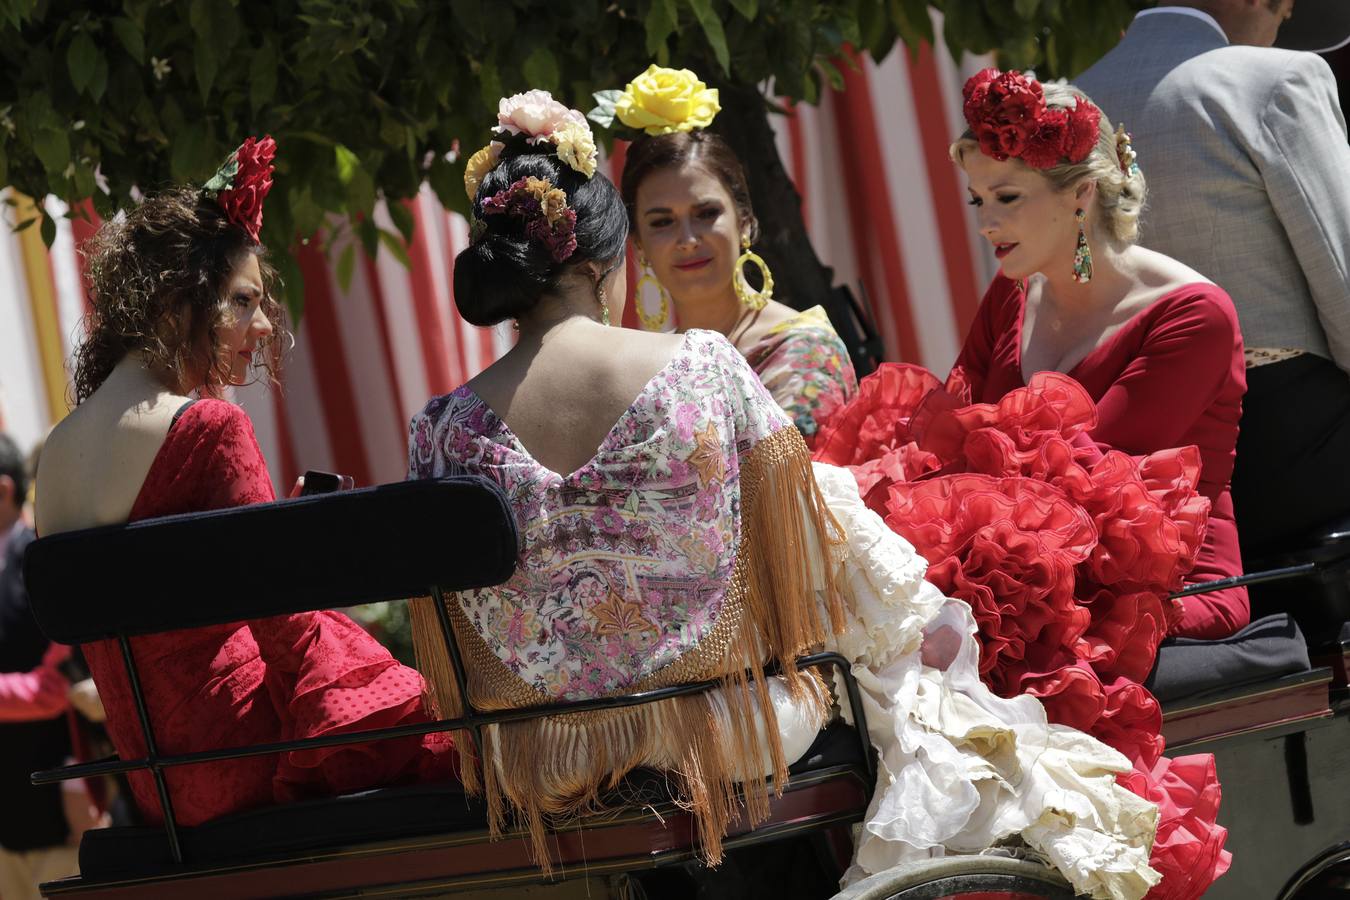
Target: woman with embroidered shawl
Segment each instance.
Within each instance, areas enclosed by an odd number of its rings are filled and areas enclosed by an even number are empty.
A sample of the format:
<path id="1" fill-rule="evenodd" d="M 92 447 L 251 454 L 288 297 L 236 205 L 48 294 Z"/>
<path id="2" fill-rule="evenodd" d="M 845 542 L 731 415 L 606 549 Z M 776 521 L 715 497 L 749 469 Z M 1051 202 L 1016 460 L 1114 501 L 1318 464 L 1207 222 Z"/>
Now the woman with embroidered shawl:
<path id="1" fill-rule="evenodd" d="M 816 595 L 804 530 L 829 521 L 812 483 L 807 449 L 728 341 L 711 331 L 659 334 L 606 327 L 623 312 L 626 217 L 614 184 L 594 173 L 594 148 L 585 119 L 538 90 L 501 101 L 498 139 L 470 162 L 466 181 L 474 203 L 474 240 L 455 262 L 455 297 L 462 316 L 479 326 L 515 318 L 519 337 L 513 350 L 457 391 L 434 400 L 411 422 L 410 477 L 434 477 L 458 471 L 482 474 L 504 487 L 518 515 L 523 540 L 518 571 L 504 586 L 458 594 L 449 611 L 470 662 L 470 692 L 479 708 L 517 707 L 630 692 L 723 676 L 726 690 L 633 709 L 513 724 L 488 730 L 484 751 L 495 764 L 481 767 L 494 827 L 500 826 L 504 799 L 529 825 L 544 863 L 543 816 L 580 813 L 595 806 L 602 787 L 638 763 L 669 768 L 698 815 L 708 857 L 717 860 L 741 773 L 754 774 L 746 795 L 752 820 L 767 813 L 766 772 L 782 779 L 823 723 L 829 695 L 813 674 L 796 672 L 793 659 L 822 641 L 829 629 Z M 425 605 L 416 613 L 415 634 L 444 713 L 458 708 L 447 672 L 434 669 L 438 639 Z M 783 679 L 746 681 L 742 673 L 773 660 L 783 665 Z M 761 533 L 739 527 L 741 520 L 781 524 Z M 770 724 L 763 734 L 750 726 L 757 712 Z M 799 724 L 784 742 L 775 725 Z M 480 772 L 468 764 L 465 784 L 476 784 Z"/>
<path id="2" fill-rule="evenodd" d="M 1036 698 L 998 699 L 980 682 L 971 608 L 926 584 L 923 557 L 863 504 L 848 470 L 811 462 L 801 436 L 723 335 L 697 329 L 674 335 L 606 328 L 622 311 L 625 214 L 613 185 L 591 169 L 576 115 L 539 91 L 502 101 L 498 142 L 471 160 L 466 178 L 474 203 L 474 241 L 456 261 L 456 305 L 476 325 L 516 318 L 520 337 L 514 350 L 462 387 L 432 401 L 411 421 L 410 478 L 476 473 L 504 487 L 523 534 L 518 570 L 506 584 L 447 597 L 447 610 L 468 662 L 468 692 L 478 708 L 499 709 L 623 694 L 712 678 L 723 680 L 719 690 L 626 709 L 515 723 L 484 730 L 484 763 L 464 756 L 463 781 L 488 796 L 491 828 L 500 829 L 508 809 L 529 827 L 540 864 L 548 866 L 544 821 L 597 809 L 601 793 L 637 765 L 665 769 L 698 820 L 705 858 L 720 861 L 722 836 L 741 803 L 752 826 L 768 814 L 768 774 L 778 783 L 823 723 L 829 696 L 815 674 L 794 669 L 793 657 L 822 645 L 836 647 L 852 660 L 883 769 L 849 880 L 900 861 L 1007 846 L 1048 860 L 1094 897 L 1139 898 L 1157 878 L 1147 865 L 1157 809 L 1114 783 L 1130 767 L 1124 757 L 1078 731 L 1050 727 Z M 444 715 L 461 710 L 429 600 L 415 608 L 414 635 Z M 782 665 L 781 679 L 757 674 L 766 661 Z"/>

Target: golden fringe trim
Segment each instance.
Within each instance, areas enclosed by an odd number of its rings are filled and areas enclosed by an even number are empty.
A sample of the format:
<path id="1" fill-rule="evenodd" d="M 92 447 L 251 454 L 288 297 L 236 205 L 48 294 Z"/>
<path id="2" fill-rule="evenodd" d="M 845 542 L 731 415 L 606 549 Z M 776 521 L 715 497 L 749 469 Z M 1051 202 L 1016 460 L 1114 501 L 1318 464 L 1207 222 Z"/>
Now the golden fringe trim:
<path id="1" fill-rule="evenodd" d="M 603 812 L 602 793 L 613 790 L 631 770 L 641 765 L 669 769 L 675 796 L 697 819 L 702 857 L 712 866 L 722 861 L 722 839 L 743 808 L 752 829 L 769 815 L 769 789 L 781 796 L 788 768 L 762 665 L 777 662 L 793 699 L 825 719 L 831 696 L 817 673 L 797 671 L 795 657 L 816 649 L 830 632 L 843 630 L 843 601 L 834 579 L 833 548 L 844 539 L 814 481 L 808 451 L 796 428 L 786 427 L 758 442 L 743 459 L 740 474 L 742 522 L 737 558 L 717 622 L 705 641 L 622 693 L 634 693 L 675 684 L 721 678 L 720 692 L 674 698 L 634 708 L 557 716 L 484 728 L 483 756 L 493 764 L 479 766 L 472 760 L 470 735 L 457 735 L 465 790 L 485 795 L 491 835 L 502 834 L 507 807 L 529 835 L 533 856 L 546 873 L 552 870 L 545 823 Z M 471 625 L 455 597 L 446 604 L 466 663 L 470 694 L 482 709 L 521 708 L 554 700 L 510 672 Z M 463 708 L 431 600 L 414 601 L 412 616 L 417 660 L 443 715 L 461 715 Z M 760 777 L 766 758 L 770 762 L 771 782 Z"/>
<path id="2" fill-rule="evenodd" d="M 441 630 L 433 598 L 427 595 L 408 602 L 416 666 L 424 678 L 423 701 L 431 715 L 438 718 L 458 718 L 464 714 L 464 705 L 458 689 L 453 667 Z M 482 788 L 472 733 L 466 730 L 451 731 L 458 759 L 460 780 L 467 793 L 478 794 Z"/>

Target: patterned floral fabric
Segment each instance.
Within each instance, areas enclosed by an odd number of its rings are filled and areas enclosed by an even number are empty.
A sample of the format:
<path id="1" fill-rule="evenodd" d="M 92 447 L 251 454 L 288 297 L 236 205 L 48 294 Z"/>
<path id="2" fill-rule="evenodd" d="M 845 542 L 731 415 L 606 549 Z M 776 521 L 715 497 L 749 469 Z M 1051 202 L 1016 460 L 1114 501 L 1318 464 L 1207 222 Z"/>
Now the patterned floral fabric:
<path id="1" fill-rule="evenodd" d="M 465 616 L 503 663 L 523 681 L 555 699 L 581 699 L 621 691 L 666 666 L 709 634 L 716 621 L 734 565 L 740 531 L 739 472 L 743 456 L 760 440 L 789 424 L 735 348 L 718 333 L 691 329 L 673 359 L 653 377 L 603 441 L 594 458 L 566 476 L 538 464 L 505 423 L 467 386 L 431 401 L 411 422 L 410 478 L 429 478 L 462 472 L 483 475 L 505 488 L 523 534 L 519 568 L 505 585 L 457 594 Z"/>
<path id="2" fill-rule="evenodd" d="M 811 438 L 823 422 L 857 392 L 857 380 L 847 349 L 833 328 L 823 307 L 815 306 L 778 325 L 745 353 L 747 360 L 774 399 L 788 414 L 805 437 Z"/>

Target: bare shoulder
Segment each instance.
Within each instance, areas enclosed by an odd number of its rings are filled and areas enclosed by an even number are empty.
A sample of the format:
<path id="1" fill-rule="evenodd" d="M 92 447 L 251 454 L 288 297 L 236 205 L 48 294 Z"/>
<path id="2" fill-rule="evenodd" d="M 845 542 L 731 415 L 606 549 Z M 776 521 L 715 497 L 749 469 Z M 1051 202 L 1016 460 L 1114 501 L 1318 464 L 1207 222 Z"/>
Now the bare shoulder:
<path id="1" fill-rule="evenodd" d="M 626 328 L 615 329 L 615 340 L 626 349 L 639 353 L 651 353 L 669 356 L 677 352 L 686 339 L 683 333 L 675 332 L 649 332 Z"/>
<path id="2" fill-rule="evenodd" d="M 622 328 L 609 328 L 600 333 L 589 331 L 562 336 L 531 352 L 513 349 L 467 382 L 465 386 L 501 415 L 514 405 L 537 399 L 544 408 L 564 397 L 569 405 L 582 404 L 608 396 L 634 393 L 670 362 L 685 341 L 684 334 L 651 332 Z"/>
<path id="3" fill-rule="evenodd" d="M 1214 284 L 1206 275 L 1175 259 L 1158 252 L 1141 247 L 1135 246 L 1130 249 L 1134 271 L 1144 291 L 1160 296 L 1189 284 Z"/>
<path id="4" fill-rule="evenodd" d="M 172 425 L 174 414 L 189 398 L 163 392 L 149 401 L 135 402 L 107 384 L 69 413 L 52 431 L 44 445 L 37 475 L 37 510 L 39 529 L 43 534 L 125 520 L 146 473 L 156 457 Z"/>

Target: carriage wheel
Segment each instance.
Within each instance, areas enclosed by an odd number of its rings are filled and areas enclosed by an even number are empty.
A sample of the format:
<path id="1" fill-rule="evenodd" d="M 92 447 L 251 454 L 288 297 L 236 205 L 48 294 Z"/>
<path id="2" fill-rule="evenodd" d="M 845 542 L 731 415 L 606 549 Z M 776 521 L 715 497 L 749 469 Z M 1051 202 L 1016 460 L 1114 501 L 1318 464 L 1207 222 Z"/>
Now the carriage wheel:
<path id="1" fill-rule="evenodd" d="M 965 856 L 922 861 L 897 866 L 858 882 L 836 895 L 832 900 L 946 900 L 953 897 L 962 900 L 1073 900 L 1075 893 L 1062 876 L 1043 865 L 1027 861 L 993 856 Z"/>
<path id="2" fill-rule="evenodd" d="M 1346 842 L 1325 850 L 1293 876 L 1279 894 L 1277 900 L 1318 900 L 1331 896 L 1350 896 L 1350 842 Z"/>

